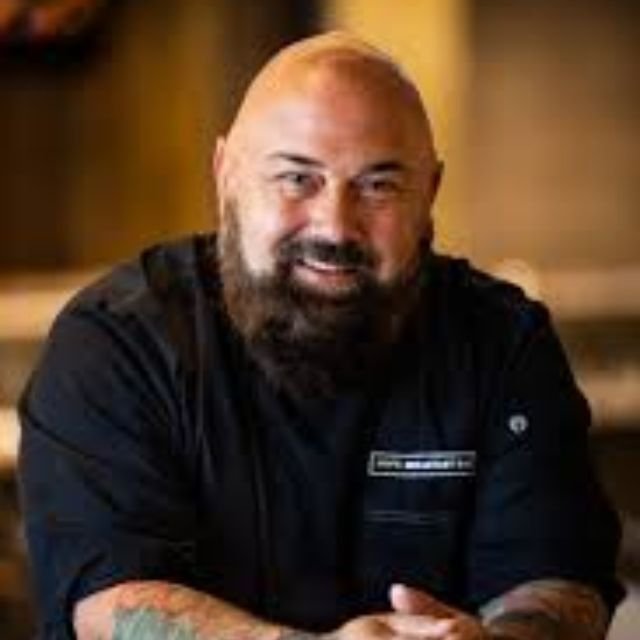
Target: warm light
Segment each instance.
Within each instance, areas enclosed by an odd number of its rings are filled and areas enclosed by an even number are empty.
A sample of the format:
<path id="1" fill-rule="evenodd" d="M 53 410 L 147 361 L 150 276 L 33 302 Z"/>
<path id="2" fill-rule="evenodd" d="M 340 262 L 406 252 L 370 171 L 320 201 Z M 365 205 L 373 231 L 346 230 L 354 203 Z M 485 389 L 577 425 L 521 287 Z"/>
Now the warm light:
<path id="1" fill-rule="evenodd" d="M 19 439 L 19 425 L 16 410 L 9 408 L 4 408 L 0 407 L 0 468 L 13 465 L 15 461 L 17 454 Z"/>
<path id="2" fill-rule="evenodd" d="M 429 111 L 435 133 L 437 147 L 446 164 L 445 178 L 435 206 L 437 231 L 436 238 L 438 245 L 444 249 L 452 249 L 457 253 L 468 253 L 469 244 L 468 229 L 461 206 L 464 159 L 461 152 L 466 87 L 469 65 L 469 44 L 468 29 L 470 8 L 468 0 L 412 0 L 397 6 L 369 0 L 332 0 L 326 4 L 325 23 L 327 28 L 345 29 L 360 36 L 387 52 L 401 64 L 417 84 Z"/>
<path id="3" fill-rule="evenodd" d="M 0 283 L 0 340 L 39 340 L 46 334 L 54 318 L 63 306 L 80 287 L 96 276 L 95 272 L 70 274 L 59 277 L 51 276 L 41 279 L 33 280 L 29 278 L 4 282 Z"/>
<path id="4" fill-rule="evenodd" d="M 495 275 L 512 283 L 522 288 L 530 298 L 541 299 L 542 295 L 540 277 L 532 265 L 523 260 L 517 259 L 508 259 L 499 263 L 494 270 Z"/>

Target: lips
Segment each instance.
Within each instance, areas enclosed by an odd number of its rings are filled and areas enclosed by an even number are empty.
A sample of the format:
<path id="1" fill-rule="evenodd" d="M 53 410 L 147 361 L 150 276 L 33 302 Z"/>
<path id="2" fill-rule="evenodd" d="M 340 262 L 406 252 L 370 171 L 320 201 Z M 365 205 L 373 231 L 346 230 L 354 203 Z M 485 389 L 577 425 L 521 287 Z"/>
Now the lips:
<path id="1" fill-rule="evenodd" d="M 309 258 L 299 260 L 295 262 L 295 276 L 298 282 L 310 288 L 323 291 L 326 294 L 343 294 L 352 291 L 359 283 L 358 270 L 352 267 L 338 265 Z"/>
<path id="2" fill-rule="evenodd" d="M 311 258 L 304 258 L 298 261 L 298 265 L 317 272 L 325 274 L 352 274 L 356 271 L 353 267 L 334 264 Z"/>

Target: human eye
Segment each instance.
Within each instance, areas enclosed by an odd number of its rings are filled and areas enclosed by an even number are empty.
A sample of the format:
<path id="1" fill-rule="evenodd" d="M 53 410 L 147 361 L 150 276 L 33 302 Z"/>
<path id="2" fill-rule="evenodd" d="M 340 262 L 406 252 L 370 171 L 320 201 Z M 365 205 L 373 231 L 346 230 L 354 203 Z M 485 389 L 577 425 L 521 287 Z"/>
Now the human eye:
<path id="1" fill-rule="evenodd" d="M 320 185 L 320 178 L 312 172 L 300 170 L 286 170 L 275 175 L 275 181 L 283 194 L 288 197 L 297 198 L 312 195 Z"/>
<path id="2" fill-rule="evenodd" d="M 385 200 L 394 198 L 400 195 L 402 191 L 402 186 L 397 177 L 386 175 L 373 175 L 364 177 L 360 180 L 359 189 L 361 196 L 368 199 L 379 200 Z"/>

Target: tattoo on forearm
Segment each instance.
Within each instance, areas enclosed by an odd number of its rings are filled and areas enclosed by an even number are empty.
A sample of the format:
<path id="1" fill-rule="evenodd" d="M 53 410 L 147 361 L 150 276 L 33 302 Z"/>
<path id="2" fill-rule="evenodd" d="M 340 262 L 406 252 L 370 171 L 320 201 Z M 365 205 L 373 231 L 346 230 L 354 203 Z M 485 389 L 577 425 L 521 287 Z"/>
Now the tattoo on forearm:
<path id="1" fill-rule="evenodd" d="M 119 594 L 113 606 L 113 629 L 112 640 L 278 640 L 279 628 L 255 617 L 229 604 L 182 586 L 155 582 L 142 582 L 128 585 Z"/>
<path id="2" fill-rule="evenodd" d="M 279 636 L 278 640 L 333 640 L 333 635 L 318 635 L 297 630 L 287 629 Z"/>
<path id="3" fill-rule="evenodd" d="M 489 627 L 492 633 L 491 637 L 500 640 L 564 640 L 556 620 L 550 618 L 548 614 L 541 612 L 512 611 L 501 614 Z"/>
<path id="4" fill-rule="evenodd" d="M 601 640 L 605 637 L 608 621 L 608 613 L 600 596 L 593 590 L 583 585 L 562 580 L 539 580 L 522 585 L 488 603 L 481 611 L 484 623 L 494 638 L 510 638 L 521 640 Z"/>
<path id="5" fill-rule="evenodd" d="M 113 640 L 199 640 L 199 636 L 188 623 L 169 620 L 162 614 L 150 608 L 119 610 L 115 615 L 115 623 L 113 635 Z"/>

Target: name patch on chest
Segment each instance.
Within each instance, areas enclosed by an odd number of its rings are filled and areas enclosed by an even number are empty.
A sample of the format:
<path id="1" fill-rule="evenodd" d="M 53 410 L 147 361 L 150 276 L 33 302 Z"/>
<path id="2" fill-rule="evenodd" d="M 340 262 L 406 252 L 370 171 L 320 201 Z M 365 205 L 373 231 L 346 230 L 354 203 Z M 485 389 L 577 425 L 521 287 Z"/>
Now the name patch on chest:
<path id="1" fill-rule="evenodd" d="M 445 451 L 426 451 L 403 453 L 391 451 L 371 451 L 368 462 L 368 476 L 374 476 L 405 478 L 440 478 L 474 476 L 476 469 L 476 452 L 463 450 L 459 451 L 447 450 Z"/>

